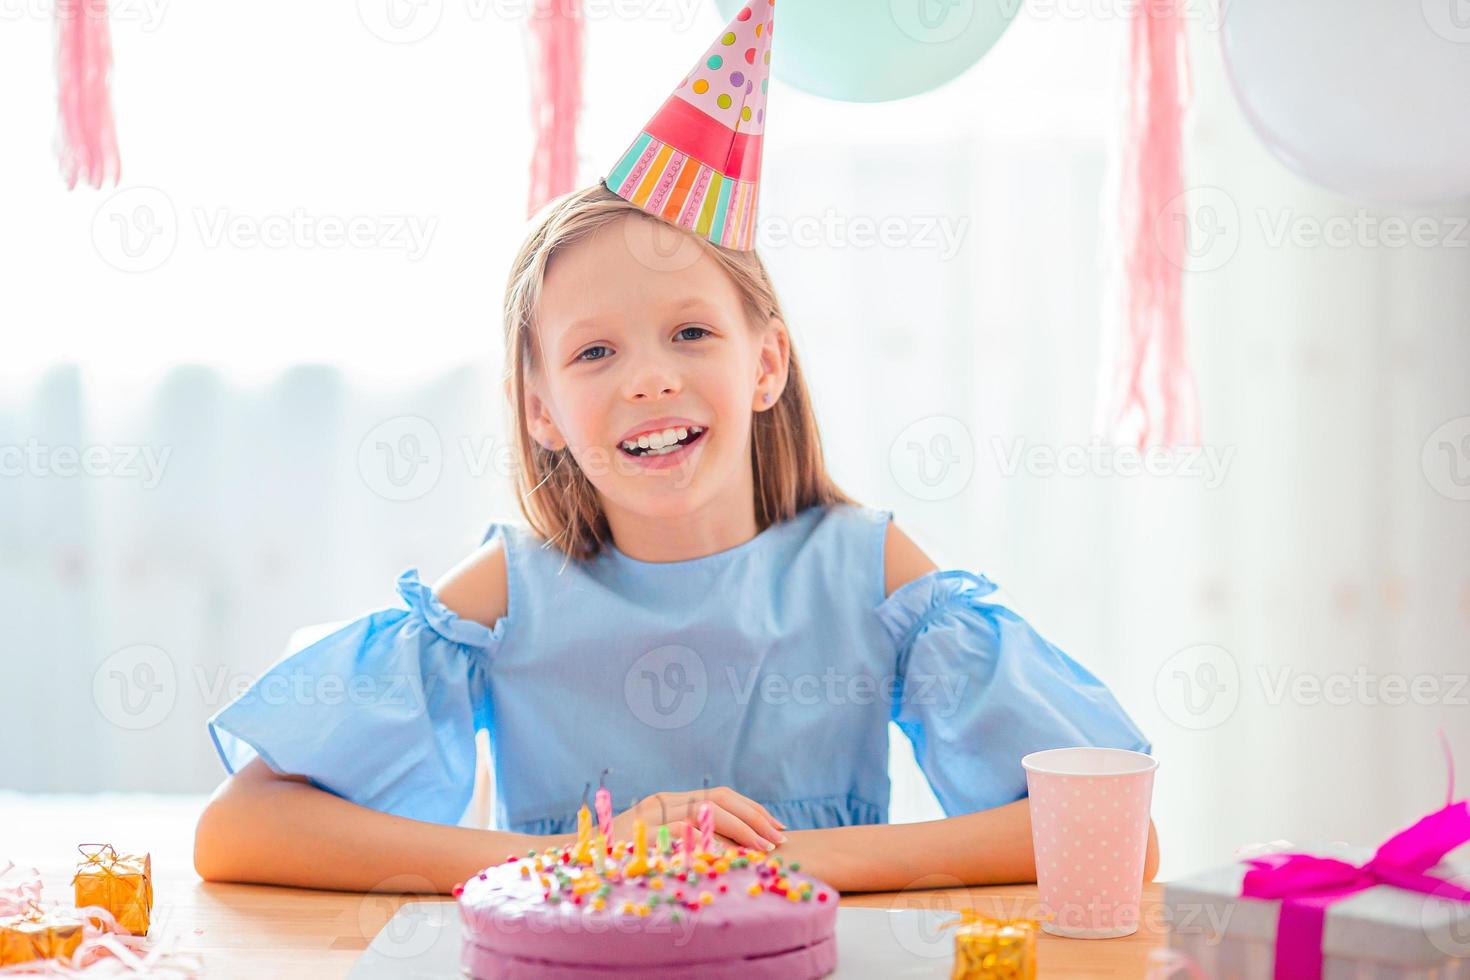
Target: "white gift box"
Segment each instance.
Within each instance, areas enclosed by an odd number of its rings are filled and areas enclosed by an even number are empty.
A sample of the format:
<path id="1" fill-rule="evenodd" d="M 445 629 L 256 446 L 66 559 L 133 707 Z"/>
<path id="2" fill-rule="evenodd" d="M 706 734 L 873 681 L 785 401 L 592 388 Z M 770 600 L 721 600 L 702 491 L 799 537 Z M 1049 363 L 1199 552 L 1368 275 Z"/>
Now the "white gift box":
<path id="1" fill-rule="evenodd" d="M 1323 937 L 1323 980 L 1470 980 L 1470 904 L 1379 884 L 1346 897 L 1327 907 Z M 1211 980 L 1259 980 L 1272 978 L 1280 901 L 1241 897 L 1241 885 L 1250 866 L 1243 861 L 1167 884 L 1164 897 L 1168 916 L 1170 950 L 1184 956 Z M 1337 845 L 1294 847 L 1289 850 L 1361 864 L 1372 858 L 1375 849 Z M 1470 862 L 1445 860 L 1427 874 L 1470 888 Z"/>

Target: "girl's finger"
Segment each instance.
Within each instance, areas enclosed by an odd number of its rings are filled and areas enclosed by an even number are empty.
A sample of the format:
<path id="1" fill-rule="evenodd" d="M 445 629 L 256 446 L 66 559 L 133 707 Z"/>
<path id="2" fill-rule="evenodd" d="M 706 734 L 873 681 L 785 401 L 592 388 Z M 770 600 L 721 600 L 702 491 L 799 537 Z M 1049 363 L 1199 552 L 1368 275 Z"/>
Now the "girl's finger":
<path id="1" fill-rule="evenodd" d="M 766 851 L 775 847 L 774 842 L 763 836 L 743 819 L 721 806 L 712 804 L 715 831 L 728 837 L 738 845 Z"/>
<path id="2" fill-rule="evenodd" d="M 764 837 L 774 843 L 784 842 L 784 836 L 769 813 L 760 804 L 725 787 L 721 787 L 710 793 L 722 806 L 739 817 Z"/>

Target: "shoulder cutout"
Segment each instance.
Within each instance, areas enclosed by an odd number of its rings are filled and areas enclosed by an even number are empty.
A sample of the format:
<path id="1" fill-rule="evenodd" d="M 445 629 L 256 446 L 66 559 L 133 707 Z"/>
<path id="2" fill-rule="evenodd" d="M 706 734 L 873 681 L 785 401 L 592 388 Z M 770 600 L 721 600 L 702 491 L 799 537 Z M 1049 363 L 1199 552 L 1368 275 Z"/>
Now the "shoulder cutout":
<path id="1" fill-rule="evenodd" d="M 938 570 L 935 564 L 907 535 L 897 528 L 896 524 L 890 521 L 886 529 L 884 551 L 885 596 L 890 595 L 899 588 L 913 580 Z"/>
<path id="2" fill-rule="evenodd" d="M 441 603 L 461 618 L 475 621 L 491 628 L 507 613 L 507 570 L 503 543 L 500 537 L 487 542 L 451 569 L 432 586 L 432 590 Z"/>

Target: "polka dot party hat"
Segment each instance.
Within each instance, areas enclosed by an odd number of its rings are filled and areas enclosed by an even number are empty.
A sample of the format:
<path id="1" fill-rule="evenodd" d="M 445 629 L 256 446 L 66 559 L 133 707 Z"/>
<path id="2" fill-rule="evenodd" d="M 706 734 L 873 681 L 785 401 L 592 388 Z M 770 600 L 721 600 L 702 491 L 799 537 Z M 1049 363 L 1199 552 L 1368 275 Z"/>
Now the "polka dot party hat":
<path id="1" fill-rule="evenodd" d="M 751 250 L 754 243 L 775 0 L 751 0 L 734 18 L 629 147 L 603 182 L 610 190 L 653 215 L 690 230 L 716 244 L 736 250 Z"/>

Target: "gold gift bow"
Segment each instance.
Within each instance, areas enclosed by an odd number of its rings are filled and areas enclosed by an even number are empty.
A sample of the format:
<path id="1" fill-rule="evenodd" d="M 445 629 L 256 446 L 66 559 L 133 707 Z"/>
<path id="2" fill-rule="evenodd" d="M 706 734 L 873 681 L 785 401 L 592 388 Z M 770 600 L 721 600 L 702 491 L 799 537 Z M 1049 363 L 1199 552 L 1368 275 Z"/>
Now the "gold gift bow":
<path id="1" fill-rule="evenodd" d="M 106 880 L 106 908 L 110 911 L 114 910 L 115 889 L 119 880 L 126 874 L 140 876 L 142 883 L 139 891 L 142 902 L 145 919 L 151 917 L 153 899 L 150 862 L 146 855 L 140 860 L 131 855 L 119 856 L 111 843 L 84 843 L 77 846 L 84 859 L 72 880 L 73 888 L 84 874 L 95 874 Z M 117 865 L 123 865 L 123 873 L 119 873 Z M 86 848 L 97 848 L 90 852 Z"/>

